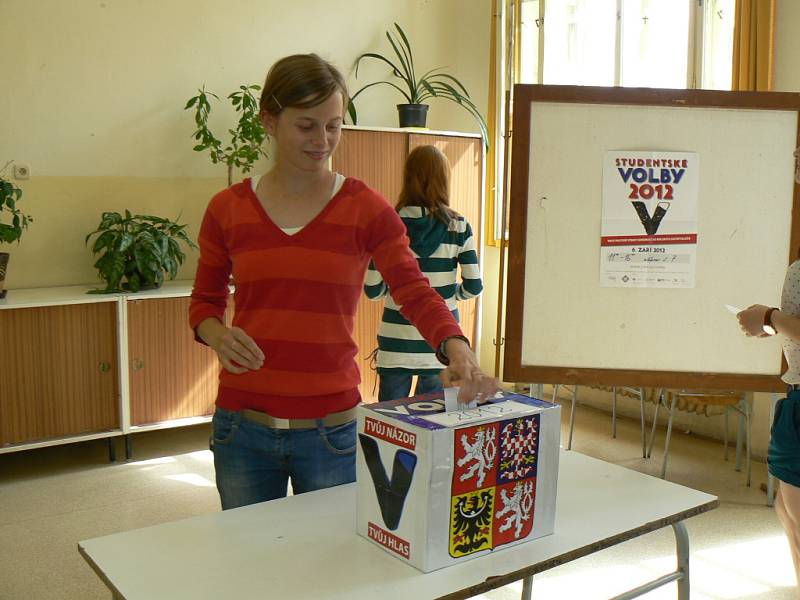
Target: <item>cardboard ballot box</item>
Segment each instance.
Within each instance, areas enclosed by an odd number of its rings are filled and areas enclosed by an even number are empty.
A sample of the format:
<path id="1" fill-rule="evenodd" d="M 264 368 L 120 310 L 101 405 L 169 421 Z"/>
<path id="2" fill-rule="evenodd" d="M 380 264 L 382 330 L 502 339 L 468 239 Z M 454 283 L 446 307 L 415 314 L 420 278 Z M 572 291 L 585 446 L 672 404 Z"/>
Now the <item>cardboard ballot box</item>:
<path id="1" fill-rule="evenodd" d="M 506 394 L 476 408 L 445 413 L 442 392 L 358 407 L 357 504 L 357 532 L 397 557 L 426 572 L 552 533 L 554 525 L 560 434 L 560 406 L 518 394 Z"/>

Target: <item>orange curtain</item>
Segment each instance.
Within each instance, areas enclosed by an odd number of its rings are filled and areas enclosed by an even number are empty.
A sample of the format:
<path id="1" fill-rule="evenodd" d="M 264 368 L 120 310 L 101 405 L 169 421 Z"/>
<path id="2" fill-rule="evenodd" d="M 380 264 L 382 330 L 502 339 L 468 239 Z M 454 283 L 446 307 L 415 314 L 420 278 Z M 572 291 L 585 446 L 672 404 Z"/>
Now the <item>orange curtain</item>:
<path id="1" fill-rule="evenodd" d="M 733 51 L 732 91 L 769 91 L 773 88 L 774 60 L 775 0 L 736 0 Z"/>

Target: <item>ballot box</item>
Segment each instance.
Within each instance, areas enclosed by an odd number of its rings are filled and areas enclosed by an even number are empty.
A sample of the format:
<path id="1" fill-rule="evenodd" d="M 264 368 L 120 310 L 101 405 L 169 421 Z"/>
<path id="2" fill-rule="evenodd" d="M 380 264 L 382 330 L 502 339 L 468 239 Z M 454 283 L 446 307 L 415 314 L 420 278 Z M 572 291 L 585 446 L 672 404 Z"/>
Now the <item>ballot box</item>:
<path id="1" fill-rule="evenodd" d="M 357 532 L 397 558 L 427 572 L 553 533 L 555 512 L 560 436 L 560 406 L 519 394 L 504 394 L 472 409 L 446 411 L 442 392 L 392 401 L 363 405 L 358 408 L 357 491 Z"/>

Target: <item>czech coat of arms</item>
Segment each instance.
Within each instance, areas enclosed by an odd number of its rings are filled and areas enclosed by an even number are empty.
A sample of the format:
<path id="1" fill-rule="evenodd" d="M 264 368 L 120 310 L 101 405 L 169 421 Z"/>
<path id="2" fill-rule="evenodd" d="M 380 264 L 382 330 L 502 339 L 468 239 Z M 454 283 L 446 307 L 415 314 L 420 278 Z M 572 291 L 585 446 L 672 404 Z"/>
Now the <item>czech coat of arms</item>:
<path id="1" fill-rule="evenodd" d="M 539 414 L 454 430 L 454 466 L 451 490 L 451 514 L 449 530 L 449 554 L 458 557 L 493 548 L 528 537 L 533 525 L 538 449 Z"/>

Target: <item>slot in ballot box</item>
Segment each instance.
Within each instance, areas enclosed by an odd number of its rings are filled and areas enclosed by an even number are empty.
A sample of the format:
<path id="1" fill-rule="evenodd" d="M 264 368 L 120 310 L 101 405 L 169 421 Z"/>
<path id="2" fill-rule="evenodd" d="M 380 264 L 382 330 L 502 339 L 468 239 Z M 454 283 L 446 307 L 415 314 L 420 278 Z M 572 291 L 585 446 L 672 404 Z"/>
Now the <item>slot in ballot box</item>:
<path id="1" fill-rule="evenodd" d="M 358 407 L 357 493 L 357 532 L 425 573 L 507 547 L 553 533 L 555 513 L 560 435 L 560 406 L 519 394 L 503 394 L 476 408 L 446 412 L 442 392 Z"/>

